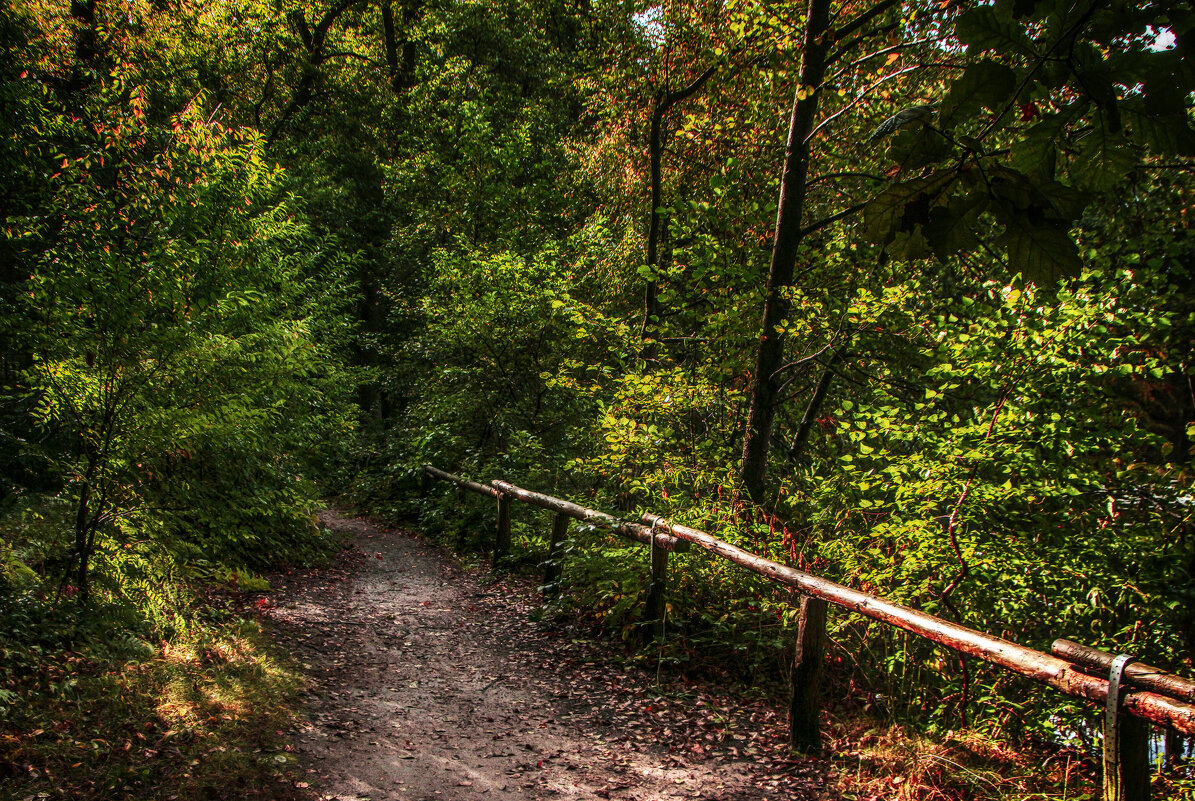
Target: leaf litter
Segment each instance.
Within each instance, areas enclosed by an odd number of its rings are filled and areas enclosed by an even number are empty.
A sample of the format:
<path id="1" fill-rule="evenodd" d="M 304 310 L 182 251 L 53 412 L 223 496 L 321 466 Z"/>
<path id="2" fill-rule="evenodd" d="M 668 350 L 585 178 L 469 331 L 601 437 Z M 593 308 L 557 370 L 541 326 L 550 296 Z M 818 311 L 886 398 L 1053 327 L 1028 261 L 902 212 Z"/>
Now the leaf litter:
<path id="1" fill-rule="evenodd" d="M 655 675 L 621 661 L 599 644 L 532 621 L 540 604 L 531 581 L 463 569 L 450 556 L 412 534 L 325 511 L 323 524 L 349 537 L 349 546 L 331 567 L 272 576 L 271 604 L 249 604 L 310 673 L 309 719 L 293 744 L 315 798 L 343 801 L 560 798 L 621 799 L 632 801 L 787 799 L 802 801 L 827 798 L 828 763 L 820 760 L 791 758 L 785 745 L 785 716 L 768 702 L 746 699 L 713 685 L 680 677 L 655 684 Z"/>

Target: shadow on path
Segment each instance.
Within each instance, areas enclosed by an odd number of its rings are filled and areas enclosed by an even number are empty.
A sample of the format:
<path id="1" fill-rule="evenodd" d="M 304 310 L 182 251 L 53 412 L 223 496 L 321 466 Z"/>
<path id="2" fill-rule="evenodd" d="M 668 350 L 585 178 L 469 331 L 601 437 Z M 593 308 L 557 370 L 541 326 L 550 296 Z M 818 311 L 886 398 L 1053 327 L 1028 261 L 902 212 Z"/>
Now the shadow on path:
<path id="1" fill-rule="evenodd" d="M 824 764 L 814 761 L 788 761 L 775 773 L 781 725 L 775 720 L 750 730 L 746 727 L 775 712 L 746 708 L 699 687 L 683 702 L 650 694 L 650 678 L 635 668 L 598 666 L 584 647 L 540 631 L 527 620 L 531 601 L 525 588 L 486 587 L 435 548 L 405 532 L 382 529 L 326 511 L 322 523 L 349 535 L 352 547 L 335 567 L 277 577 L 264 612 L 278 637 L 312 675 L 311 723 L 300 735 L 296 748 L 308 768 L 309 783 L 327 799 L 432 801 L 446 799 L 704 799 L 734 801 L 763 798 L 816 799 L 823 782 Z M 761 750 L 770 752 L 765 773 L 760 761 Z M 716 727 L 707 710 L 717 708 Z"/>

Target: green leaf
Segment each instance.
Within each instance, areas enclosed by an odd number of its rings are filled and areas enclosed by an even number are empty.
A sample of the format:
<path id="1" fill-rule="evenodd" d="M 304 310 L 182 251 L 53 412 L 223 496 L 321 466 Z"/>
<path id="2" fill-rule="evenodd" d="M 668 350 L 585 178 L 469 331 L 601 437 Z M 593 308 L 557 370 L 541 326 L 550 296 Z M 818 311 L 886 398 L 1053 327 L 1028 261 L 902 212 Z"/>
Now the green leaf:
<path id="1" fill-rule="evenodd" d="M 940 132 L 925 124 L 907 126 L 891 139 L 886 154 L 892 161 L 901 165 L 902 171 L 913 171 L 942 161 L 952 154 L 951 143 Z"/>
<path id="2" fill-rule="evenodd" d="M 923 227 L 925 237 L 936 256 L 943 260 L 953 254 L 971 250 L 978 246 L 979 240 L 973 229 L 975 220 L 986 199 L 979 192 L 971 195 L 952 197 L 946 206 L 935 206 L 930 213 L 930 222 Z"/>
<path id="3" fill-rule="evenodd" d="M 1099 192 L 1104 192 L 1110 190 L 1120 183 L 1124 178 L 1139 162 L 1138 154 L 1125 143 L 1122 137 L 1100 136 L 1098 131 L 1087 138 L 1080 153 L 1070 168 L 1070 176 L 1074 185 L 1079 188 Z"/>
<path id="4" fill-rule="evenodd" d="M 977 54 L 990 50 L 1005 54 L 1035 55 L 1032 43 L 1024 31 L 1021 25 L 1011 20 L 1001 19 L 995 9 L 989 6 L 969 10 L 960 17 L 956 25 L 956 34 L 960 40 L 971 48 L 973 54 Z"/>
<path id="5" fill-rule="evenodd" d="M 1000 110 L 1011 101 L 1017 86 L 1016 75 L 1012 69 L 1000 63 L 985 59 L 967 66 L 963 75 L 952 83 L 942 105 L 939 119 L 943 128 L 951 128 L 978 115 L 981 109 Z"/>
<path id="6" fill-rule="evenodd" d="M 1007 224 L 1005 232 L 997 239 L 997 244 L 1006 249 L 1012 270 L 1041 285 L 1052 284 L 1065 277 L 1078 276 L 1082 266 L 1077 247 L 1067 231 L 1051 225 L 1033 224 L 1026 215 L 1013 215 Z"/>
<path id="7" fill-rule="evenodd" d="M 1009 158 L 1009 165 L 1037 180 L 1051 180 L 1055 177 L 1058 149 L 1058 142 L 1067 121 L 1060 114 L 1052 116 L 1032 126 L 1023 137 L 1013 144 Z"/>
<path id="8" fill-rule="evenodd" d="M 870 241 L 879 244 L 888 244 L 899 231 L 911 231 L 916 224 L 928 222 L 930 206 L 946 188 L 958 179 L 954 170 L 943 170 L 930 175 L 890 186 L 869 202 L 864 208 L 864 232 Z"/>
<path id="9" fill-rule="evenodd" d="M 1063 222 L 1068 222 L 1076 220 L 1080 217 L 1091 199 L 1090 194 L 1054 181 L 1037 184 L 1037 189 L 1041 199 L 1044 203 L 1045 218 Z"/>
<path id="10" fill-rule="evenodd" d="M 913 260 L 925 258 L 933 254 L 933 249 L 923 233 L 923 226 L 918 224 L 910 231 L 898 231 L 888 246 L 888 251 L 892 257 L 901 260 Z"/>
<path id="11" fill-rule="evenodd" d="M 1140 101 L 1125 101 L 1121 105 L 1123 117 L 1133 141 L 1148 148 L 1155 154 L 1174 156 L 1195 156 L 1195 131 L 1191 128 L 1183 105 L 1179 105 L 1166 112 L 1153 111 Z"/>

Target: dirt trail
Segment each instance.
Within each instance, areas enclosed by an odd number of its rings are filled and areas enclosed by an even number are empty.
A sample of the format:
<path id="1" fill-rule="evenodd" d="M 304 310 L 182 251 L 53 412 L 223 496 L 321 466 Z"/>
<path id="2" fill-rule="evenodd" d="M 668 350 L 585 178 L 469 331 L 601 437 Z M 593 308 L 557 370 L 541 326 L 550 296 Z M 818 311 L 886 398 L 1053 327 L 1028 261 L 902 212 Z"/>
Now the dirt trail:
<path id="1" fill-rule="evenodd" d="M 352 548 L 335 568 L 279 577 L 265 610 L 279 636 L 314 677 L 310 723 L 295 746 L 308 768 L 309 783 L 327 799 L 427 801 L 449 799 L 605 798 L 642 800 L 697 799 L 817 798 L 824 768 L 819 763 L 777 760 L 780 728 L 772 711 L 719 698 L 692 684 L 671 698 L 652 693 L 652 678 L 633 668 L 600 665 L 592 648 L 540 630 L 528 620 L 532 599 L 525 588 L 486 587 L 434 547 L 406 533 L 379 529 L 364 522 L 325 512 L 323 524 L 350 534 Z"/>

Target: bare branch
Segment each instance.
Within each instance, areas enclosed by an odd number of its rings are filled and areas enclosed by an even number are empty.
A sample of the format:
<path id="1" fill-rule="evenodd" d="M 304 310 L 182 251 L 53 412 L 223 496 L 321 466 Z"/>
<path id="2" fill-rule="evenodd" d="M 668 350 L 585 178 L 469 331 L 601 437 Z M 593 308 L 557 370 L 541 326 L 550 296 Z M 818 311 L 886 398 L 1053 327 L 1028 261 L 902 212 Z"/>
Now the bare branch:
<path id="1" fill-rule="evenodd" d="M 808 182 L 808 186 L 813 186 L 819 183 L 843 177 L 854 177 L 863 178 L 878 182 L 886 182 L 889 180 L 886 176 L 869 173 L 853 171 L 842 171 L 827 173 L 813 178 Z"/>
<path id="2" fill-rule="evenodd" d="M 927 38 L 921 39 L 889 46 L 872 52 L 860 57 L 845 65 L 841 69 L 836 72 L 830 83 L 839 76 L 855 67 L 860 65 L 871 59 L 887 55 L 934 41 L 933 39 Z"/>
<path id="3" fill-rule="evenodd" d="M 802 229 L 801 236 L 804 237 L 833 223 L 850 216 L 860 211 L 865 207 L 866 203 L 859 203 L 851 206 L 823 219 L 809 225 Z"/>
<path id="4" fill-rule="evenodd" d="M 831 31 L 829 38 L 833 41 L 839 41 L 851 35 L 892 8 L 899 6 L 901 0 L 882 0 L 882 1 L 861 14 L 840 28 Z"/>
<path id="5" fill-rule="evenodd" d="M 850 102 L 837 111 L 826 118 L 813 129 L 805 140 L 806 144 L 813 139 L 819 132 L 867 97 L 870 92 L 889 80 L 905 75 L 920 68 L 920 63 L 888 74 L 880 78 L 864 89 Z"/>

